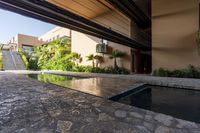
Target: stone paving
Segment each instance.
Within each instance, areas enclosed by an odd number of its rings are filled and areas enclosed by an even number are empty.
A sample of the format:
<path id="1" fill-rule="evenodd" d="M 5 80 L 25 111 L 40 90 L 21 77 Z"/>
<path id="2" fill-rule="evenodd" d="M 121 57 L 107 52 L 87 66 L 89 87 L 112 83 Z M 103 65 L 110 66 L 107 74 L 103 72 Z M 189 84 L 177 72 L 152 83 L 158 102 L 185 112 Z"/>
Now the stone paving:
<path id="1" fill-rule="evenodd" d="M 0 77 L 0 132 L 3 133 L 52 133 L 155 133 L 200 133 L 200 125 L 195 123 L 178 119 L 162 114 L 152 112 L 107 100 L 91 95 L 49 84 L 43 83 L 33 79 L 28 78 L 22 75 L 21 76 L 13 74 L 2 74 Z"/>

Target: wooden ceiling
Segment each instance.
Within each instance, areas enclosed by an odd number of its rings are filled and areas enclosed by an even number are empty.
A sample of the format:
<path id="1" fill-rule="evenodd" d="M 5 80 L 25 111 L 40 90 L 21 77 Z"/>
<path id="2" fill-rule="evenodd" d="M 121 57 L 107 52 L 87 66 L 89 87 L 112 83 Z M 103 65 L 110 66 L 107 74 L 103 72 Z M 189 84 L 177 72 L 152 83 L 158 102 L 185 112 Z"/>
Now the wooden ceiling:
<path id="1" fill-rule="evenodd" d="M 64 9 L 69 11 L 86 18 L 88 19 L 92 19 L 101 15 L 109 12 L 113 10 L 117 11 L 118 13 L 121 12 L 120 14 L 122 13 L 131 19 L 140 27 L 144 29 L 145 28 L 149 28 L 151 25 L 150 12 L 150 8 L 147 7 L 151 7 L 150 0 L 49 0 L 47 1 L 58 6 Z"/>
<path id="2" fill-rule="evenodd" d="M 0 0 L 0 8 L 11 11 L 33 18 L 37 19 L 57 25 L 71 29 L 77 31 L 94 36 L 101 38 L 105 38 L 107 40 L 124 45 L 130 47 L 143 50 L 151 50 L 150 45 L 141 43 L 142 42 L 138 42 L 132 38 L 130 38 L 103 26 L 99 24 L 93 22 L 81 16 L 69 11 L 62 8 L 45 0 L 33 0 L 29 1 L 25 0 Z"/>
<path id="3" fill-rule="evenodd" d="M 104 0 L 48 0 L 48 2 L 49 2 L 65 9 L 86 18 L 91 19 L 106 13 L 115 9 L 108 3 Z"/>

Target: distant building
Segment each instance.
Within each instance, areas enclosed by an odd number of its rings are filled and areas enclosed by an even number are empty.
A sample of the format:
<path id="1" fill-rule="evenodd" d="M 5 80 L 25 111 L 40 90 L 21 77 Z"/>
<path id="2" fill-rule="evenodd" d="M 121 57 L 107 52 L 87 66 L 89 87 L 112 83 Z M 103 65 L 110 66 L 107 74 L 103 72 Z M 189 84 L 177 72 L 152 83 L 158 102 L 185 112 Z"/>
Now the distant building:
<path id="1" fill-rule="evenodd" d="M 53 41 L 62 37 L 66 37 L 64 36 L 69 37 L 71 37 L 71 30 L 69 29 L 58 26 L 54 28 L 38 38 L 40 39 L 38 40 L 43 41 L 47 43 Z"/>
<path id="2" fill-rule="evenodd" d="M 58 27 L 56 27 L 39 37 L 32 36 L 28 35 L 18 34 L 10 39 L 7 43 L 10 49 L 17 51 L 18 51 L 18 48 L 22 48 L 25 52 L 31 50 L 33 46 L 37 46 L 53 41 L 62 37 L 70 37 L 71 35 L 71 30 L 57 26 Z"/>
<path id="3" fill-rule="evenodd" d="M 11 38 L 13 39 L 10 39 L 7 43 L 10 47 L 12 50 L 16 50 L 17 52 L 18 48 L 28 49 L 30 47 L 37 46 L 43 44 L 44 42 L 39 40 L 38 37 L 28 35 L 18 34 L 15 36 Z"/>

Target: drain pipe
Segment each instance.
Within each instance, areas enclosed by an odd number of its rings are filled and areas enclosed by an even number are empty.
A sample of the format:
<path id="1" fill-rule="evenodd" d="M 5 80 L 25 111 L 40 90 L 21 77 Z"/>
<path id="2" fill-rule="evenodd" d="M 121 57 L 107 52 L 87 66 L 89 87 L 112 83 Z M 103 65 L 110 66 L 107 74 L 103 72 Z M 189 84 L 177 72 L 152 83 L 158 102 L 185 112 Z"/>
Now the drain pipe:
<path id="1" fill-rule="evenodd" d="M 10 54 L 12 58 L 15 68 L 16 71 L 17 68 L 16 62 L 13 55 L 10 49 L 9 50 Z"/>

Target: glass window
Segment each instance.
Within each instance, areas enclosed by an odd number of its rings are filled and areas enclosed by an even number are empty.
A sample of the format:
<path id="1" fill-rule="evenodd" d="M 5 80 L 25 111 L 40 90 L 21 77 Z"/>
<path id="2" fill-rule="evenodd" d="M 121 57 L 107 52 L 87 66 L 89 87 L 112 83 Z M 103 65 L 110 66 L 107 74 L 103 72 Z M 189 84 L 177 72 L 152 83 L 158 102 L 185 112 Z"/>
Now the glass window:
<path id="1" fill-rule="evenodd" d="M 34 50 L 33 46 L 23 44 L 22 47 L 22 48 L 25 54 L 26 53 L 28 54 Z"/>

